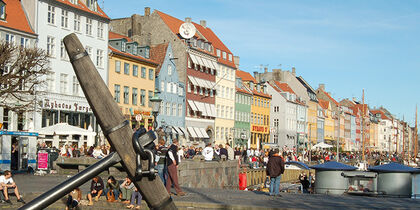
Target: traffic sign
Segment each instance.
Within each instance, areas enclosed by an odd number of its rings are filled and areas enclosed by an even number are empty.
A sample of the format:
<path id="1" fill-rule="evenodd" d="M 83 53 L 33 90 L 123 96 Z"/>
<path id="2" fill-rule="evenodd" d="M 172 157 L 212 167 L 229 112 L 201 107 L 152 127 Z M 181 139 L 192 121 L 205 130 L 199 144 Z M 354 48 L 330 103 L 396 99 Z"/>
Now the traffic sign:
<path id="1" fill-rule="evenodd" d="M 136 121 L 140 122 L 142 119 L 142 115 L 138 114 L 137 114 L 135 118 L 136 118 Z"/>

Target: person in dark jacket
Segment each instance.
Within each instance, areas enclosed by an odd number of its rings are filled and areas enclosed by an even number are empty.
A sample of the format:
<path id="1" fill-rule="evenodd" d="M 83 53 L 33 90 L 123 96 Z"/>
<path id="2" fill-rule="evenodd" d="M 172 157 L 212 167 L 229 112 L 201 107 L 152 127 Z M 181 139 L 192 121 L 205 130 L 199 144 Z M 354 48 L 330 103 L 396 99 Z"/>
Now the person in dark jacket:
<path id="1" fill-rule="evenodd" d="M 91 183 L 90 192 L 88 195 L 89 204 L 88 204 L 89 206 L 93 205 L 93 203 L 92 201 L 94 197 L 96 202 L 97 201 L 98 201 L 100 196 L 102 195 L 104 188 L 103 180 L 98 176 L 97 176 L 93 178 Z"/>
<path id="2" fill-rule="evenodd" d="M 222 160 L 227 160 L 228 158 L 228 152 L 226 148 L 225 149 L 221 143 L 219 146 L 220 149 L 219 150 L 220 156 Z"/>
<path id="3" fill-rule="evenodd" d="M 270 177 L 270 196 L 281 196 L 279 193 L 280 184 L 281 176 L 284 172 L 284 161 L 282 157 L 280 156 L 278 147 L 276 148 L 268 160 L 266 172 L 268 174 L 266 175 Z"/>
<path id="4" fill-rule="evenodd" d="M 178 149 L 178 140 L 174 139 L 172 145 L 168 148 L 167 157 L 167 162 L 168 176 L 166 182 L 166 188 L 169 194 L 170 194 L 170 190 L 172 185 L 173 184 L 178 196 L 184 196 L 185 194 L 181 189 L 178 182 L 177 168 L 178 168 L 179 161 L 177 153 Z"/>

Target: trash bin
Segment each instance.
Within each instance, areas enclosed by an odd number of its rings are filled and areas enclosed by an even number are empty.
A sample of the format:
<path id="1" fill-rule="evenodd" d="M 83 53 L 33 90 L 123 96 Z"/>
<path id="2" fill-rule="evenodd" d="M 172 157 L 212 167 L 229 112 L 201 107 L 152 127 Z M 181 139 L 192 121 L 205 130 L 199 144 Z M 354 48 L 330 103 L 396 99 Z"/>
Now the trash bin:
<path id="1" fill-rule="evenodd" d="M 343 171 L 353 171 L 358 168 L 351 166 L 336 162 L 337 161 L 330 161 L 323 164 L 313 166 L 309 167 L 316 170 L 315 183 L 315 192 L 323 194 L 331 194 L 340 195 L 344 193 L 348 188 L 349 183 L 348 178 L 342 175 Z"/>

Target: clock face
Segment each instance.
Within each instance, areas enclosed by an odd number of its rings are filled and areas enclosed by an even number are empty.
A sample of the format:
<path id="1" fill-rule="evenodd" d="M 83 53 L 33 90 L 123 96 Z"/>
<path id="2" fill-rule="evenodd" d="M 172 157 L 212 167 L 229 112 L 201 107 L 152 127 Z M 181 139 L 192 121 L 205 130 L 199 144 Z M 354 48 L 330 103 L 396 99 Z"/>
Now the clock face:
<path id="1" fill-rule="evenodd" d="M 193 24 L 189 23 L 184 23 L 180 26 L 179 31 L 180 35 L 184 38 L 187 39 L 191 38 L 195 35 L 196 29 Z"/>

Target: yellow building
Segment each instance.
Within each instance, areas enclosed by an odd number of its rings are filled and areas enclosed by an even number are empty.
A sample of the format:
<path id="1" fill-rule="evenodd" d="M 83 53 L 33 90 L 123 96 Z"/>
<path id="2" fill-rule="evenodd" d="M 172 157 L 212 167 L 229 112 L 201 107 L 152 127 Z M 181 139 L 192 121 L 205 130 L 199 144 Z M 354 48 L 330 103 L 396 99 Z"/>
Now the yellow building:
<path id="1" fill-rule="evenodd" d="M 308 123 L 307 127 L 308 129 L 308 133 L 309 139 L 312 145 L 315 145 L 317 142 L 317 124 L 318 116 L 317 118 L 318 105 L 315 101 L 309 100 L 308 107 Z"/>
<path id="2" fill-rule="evenodd" d="M 319 103 L 322 108 L 323 108 L 324 112 L 324 118 L 325 116 L 324 123 L 324 140 L 325 140 L 327 144 L 333 144 L 335 142 L 334 135 L 334 121 L 331 107 L 330 102 L 325 100 L 319 99 Z"/>
<path id="3" fill-rule="evenodd" d="M 115 100 L 118 104 L 123 114 L 130 123 L 133 128 L 138 128 L 139 126 L 143 126 L 147 129 L 151 129 L 153 126 L 153 117 L 151 113 L 151 106 L 149 99 L 154 96 L 155 82 L 155 69 L 159 65 L 152 60 L 147 59 L 149 51 L 147 47 L 138 47 L 137 43 L 132 41 L 127 37 L 111 32 L 109 34 L 109 50 L 110 48 L 109 62 L 108 87 Z M 135 117 L 137 115 L 141 115 L 141 120 L 137 121 Z M 143 56 L 140 56 L 138 52 L 144 52 Z"/>
<path id="4" fill-rule="evenodd" d="M 270 110 L 271 96 L 263 92 L 263 88 L 258 86 L 257 84 L 257 88 L 253 89 L 253 94 L 251 108 L 251 138 L 250 147 L 256 149 L 261 149 L 264 143 L 270 143 L 270 136 L 269 134 L 270 130 L 269 126 L 270 118 Z"/>

